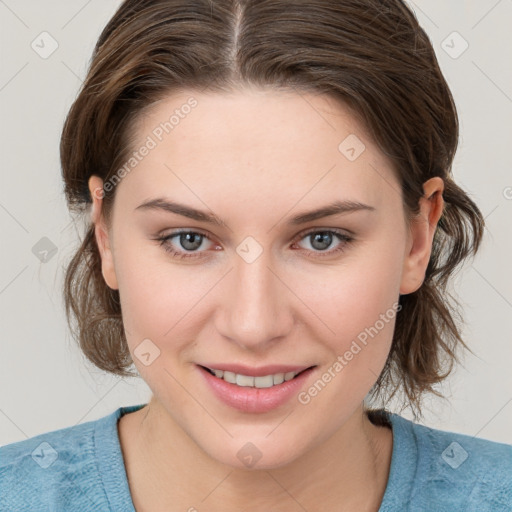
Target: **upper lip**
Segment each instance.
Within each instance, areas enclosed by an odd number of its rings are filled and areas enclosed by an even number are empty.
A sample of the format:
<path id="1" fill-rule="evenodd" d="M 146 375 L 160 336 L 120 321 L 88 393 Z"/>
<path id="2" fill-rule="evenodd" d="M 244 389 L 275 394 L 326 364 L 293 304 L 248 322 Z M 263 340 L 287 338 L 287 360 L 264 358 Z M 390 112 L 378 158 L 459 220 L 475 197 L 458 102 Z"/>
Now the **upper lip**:
<path id="1" fill-rule="evenodd" d="M 251 367 L 239 364 L 209 363 L 199 365 L 207 368 L 233 372 L 233 373 L 255 377 L 291 372 L 299 373 L 315 365 L 269 365 L 257 367 Z"/>

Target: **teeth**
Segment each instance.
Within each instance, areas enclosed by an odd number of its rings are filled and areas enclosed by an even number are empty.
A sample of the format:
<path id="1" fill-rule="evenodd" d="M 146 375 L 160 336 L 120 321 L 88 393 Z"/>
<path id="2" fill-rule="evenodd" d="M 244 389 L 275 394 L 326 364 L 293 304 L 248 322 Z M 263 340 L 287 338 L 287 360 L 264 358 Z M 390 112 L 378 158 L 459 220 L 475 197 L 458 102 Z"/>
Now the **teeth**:
<path id="1" fill-rule="evenodd" d="M 300 372 L 290 372 L 256 377 L 233 373 L 233 372 L 214 369 L 210 369 L 215 375 L 215 376 L 224 380 L 229 383 L 235 384 L 242 387 L 268 388 L 292 379 Z"/>
<path id="2" fill-rule="evenodd" d="M 253 377 L 237 374 L 236 375 L 236 383 L 238 386 L 249 387 L 254 387 L 255 385 L 255 378 Z"/>
<path id="3" fill-rule="evenodd" d="M 284 377 L 284 374 L 282 373 L 280 373 L 273 376 L 273 385 L 280 384 L 285 381 Z"/>
<path id="4" fill-rule="evenodd" d="M 254 380 L 254 387 L 261 388 L 268 388 L 273 386 L 274 384 L 273 380 L 274 376 L 272 375 L 266 375 L 268 376 L 263 376 L 255 377 Z"/>
<path id="5" fill-rule="evenodd" d="M 226 371 L 224 373 L 223 371 L 223 376 L 222 378 L 226 381 L 233 384 L 236 384 L 236 374 L 232 372 Z"/>

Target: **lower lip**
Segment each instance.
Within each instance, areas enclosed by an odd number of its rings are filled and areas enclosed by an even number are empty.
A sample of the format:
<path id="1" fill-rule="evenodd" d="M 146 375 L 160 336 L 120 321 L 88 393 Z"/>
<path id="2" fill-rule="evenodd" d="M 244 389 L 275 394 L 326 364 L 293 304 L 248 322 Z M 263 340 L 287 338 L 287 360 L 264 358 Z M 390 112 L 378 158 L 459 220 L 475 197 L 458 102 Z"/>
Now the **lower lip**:
<path id="1" fill-rule="evenodd" d="M 249 413 L 264 413 L 275 409 L 289 401 L 292 397 L 297 395 L 314 369 L 314 367 L 304 371 L 299 375 L 293 379 L 271 387 L 267 388 L 244 387 L 229 383 L 213 375 L 199 365 L 198 368 L 213 392 L 220 400 L 229 406 L 241 411 Z"/>

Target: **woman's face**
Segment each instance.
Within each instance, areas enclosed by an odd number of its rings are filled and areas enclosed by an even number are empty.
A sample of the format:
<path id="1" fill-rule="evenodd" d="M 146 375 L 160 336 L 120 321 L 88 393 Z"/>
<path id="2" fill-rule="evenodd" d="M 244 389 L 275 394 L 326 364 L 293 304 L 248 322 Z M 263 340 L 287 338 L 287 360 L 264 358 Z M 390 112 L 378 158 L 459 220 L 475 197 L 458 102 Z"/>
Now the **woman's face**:
<path id="1" fill-rule="evenodd" d="M 361 411 L 362 402 L 382 370 L 391 345 L 399 294 L 410 293 L 420 286 L 429 257 L 426 228 L 410 231 L 404 216 L 400 187 L 389 163 L 346 109 L 325 95 L 249 90 L 232 94 L 178 93 L 157 104 L 137 127 L 136 154 L 117 185 L 111 228 L 104 238 L 101 222 L 96 232 L 102 254 L 103 274 L 109 287 L 119 290 L 128 345 L 138 371 L 151 389 L 159 406 L 202 450 L 218 461 L 239 467 L 260 456 L 259 468 L 285 465 L 332 435 Z M 238 383 L 269 387 L 239 386 L 206 372 L 202 367 L 267 378 L 253 380 L 239 377 Z M 360 207 L 342 210 L 334 215 L 309 213 L 357 203 Z M 312 368 L 295 379 L 278 384 L 287 372 Z M 92 191 L 102 182 L 93 177 L 89 185 Z M 203 212 L 195 217 L 183 213 L 194 210 Z M 102 204 L 95 198 L 96 213 Z"/>

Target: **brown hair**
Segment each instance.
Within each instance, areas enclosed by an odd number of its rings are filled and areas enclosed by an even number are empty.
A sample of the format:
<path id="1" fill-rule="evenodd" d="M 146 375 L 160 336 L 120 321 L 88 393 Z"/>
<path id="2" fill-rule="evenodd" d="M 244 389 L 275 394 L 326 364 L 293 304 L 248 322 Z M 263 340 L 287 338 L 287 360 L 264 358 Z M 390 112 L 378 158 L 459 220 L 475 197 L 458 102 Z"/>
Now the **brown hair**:
<path id="1" fill-rule="evenodd" d="M 460 264 L 479 249 L 485 222 L 477 206 L 452 179 L 451 168 L 458 142 L 458 118 L 452 95 L 440 69 L 431 43 L 411 10 L 400 0 L 217 0 L 126 0 L 107 24 L 97 42 L 88 74 L 64 124 L 60 149 L 66 199 L 71 210 L 82 214 L 92 204 L 87 181 L 93 173 L 107 182 L 131 156 L 135 122 L 155 102 L 178 90 L 230 91 L 246 84 L 329 94 L 354 111 L 374 141 L 393 164 L 402 188 L 404 210 L 410 220 L 418 212 L 423 183 L 435 175 L 444 179 L 444 209 L 435 234 L 431 256 L 423 284 L 416 292 L 400 296 L 393 341 L 386 365 L 370 393 L 373 398 L 385 392 L 403 390 L 407 403 L 421 415 L 420 400 L 425 391 L 442 396 L 433 386 L 450 374 L 460 345 L 468 349 L 460 336 L 460 306 L 447 289 L 448 280 Z M 85 237 L 67 269 L 64 290 L 67 320 L 85 355 L 97 367 L 122 376 L 137 375 L 128 370 L 132 363 L 124 332 L 118 291 L 108 288 L 103 278 L 93 224 L 89 224 Z M 103 209 L 108 223 L 116 188 L 104 192 Z"/>

